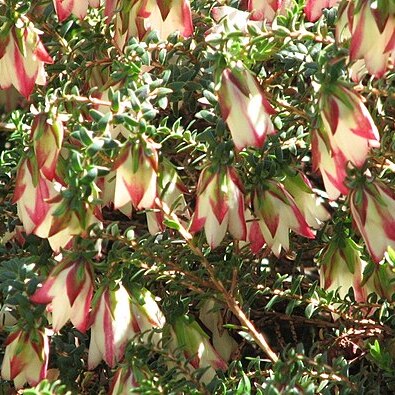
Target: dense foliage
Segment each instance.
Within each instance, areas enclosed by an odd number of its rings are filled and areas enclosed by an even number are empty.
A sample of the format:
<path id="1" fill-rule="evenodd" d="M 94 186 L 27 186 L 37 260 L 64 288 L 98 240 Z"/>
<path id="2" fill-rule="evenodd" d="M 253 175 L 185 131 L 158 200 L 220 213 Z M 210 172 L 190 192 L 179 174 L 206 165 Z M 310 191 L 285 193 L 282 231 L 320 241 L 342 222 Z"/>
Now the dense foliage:
<path id="1" fill-rule="evenodd" d="M 24 394 L 109 393 L 184 394 L 382 394 L 395 392 L 394 306 L 395 280 L 395 134 L 395 0 L 250 0 L 246 1 L 154 0 L 0 0 L 0 206 L 1 394 L 25 388 Z"/>

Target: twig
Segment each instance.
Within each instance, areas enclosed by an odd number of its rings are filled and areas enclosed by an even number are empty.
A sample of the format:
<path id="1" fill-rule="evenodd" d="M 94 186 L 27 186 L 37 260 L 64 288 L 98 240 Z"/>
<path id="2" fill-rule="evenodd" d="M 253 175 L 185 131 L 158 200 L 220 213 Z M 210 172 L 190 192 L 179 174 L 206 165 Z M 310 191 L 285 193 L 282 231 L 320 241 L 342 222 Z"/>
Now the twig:
<path id="1" fill-rule="evenodd" d="M 277 362 L 278 358 L 277 354 L 273 352 L 263 335 L 259 332 L 248 318 L 240 307 L 237 300 L 228 292 L 220 280 L 216 278 L 216 276 L 212 266 L 203 253 L 192 241 L 192 236 L 183 226 L 180 222 L 176 214 L 173 213 L 168 206 L 158 198 L 154 201 L 167 217 L 176 223 L 180 234 L 184 238 L 192 252 L 194 252 L 201 260 L 201 262 L 208 273 L 211 281 L 215 287 L 224 297 L 224 299 L 228 307 L 235 315 L 243 326 L 247 328 L 257 344 L 262 349 L 272 362 Z"/>

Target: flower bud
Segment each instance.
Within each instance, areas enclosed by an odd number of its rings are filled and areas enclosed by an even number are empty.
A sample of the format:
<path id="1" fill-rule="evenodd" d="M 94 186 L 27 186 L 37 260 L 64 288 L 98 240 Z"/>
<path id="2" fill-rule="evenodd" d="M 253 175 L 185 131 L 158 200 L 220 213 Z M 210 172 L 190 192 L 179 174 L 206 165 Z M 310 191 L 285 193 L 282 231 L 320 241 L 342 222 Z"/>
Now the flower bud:
<path id="1" fill-rule="evenodd" d="M 35 155 L 37 160 L 37 164 L 42 173 L 47 179 L 52 181 L 55 177 L 58 158 L 62 144 L 64 132 L 63 124 L 59 118 L 50 118 L 43 114 L 37 116 L 33 122 L 31 136 L 33 143 Z"/>
<path id="2" fill-rule="evenodd" d="M 232 138 L 237 150 L 241 150 L 246 147 L 250 146 L 259 148 L 263 146 L 267 135 L 276 134 L 270 116 L 276 113 L 265 97 L 262 89 L 255 77 L 248 70 L 232 69 L 225 69 L 222 74 L 221 84 L 218 93 L 218 98 L 222 115 L 230 130 Z"/>

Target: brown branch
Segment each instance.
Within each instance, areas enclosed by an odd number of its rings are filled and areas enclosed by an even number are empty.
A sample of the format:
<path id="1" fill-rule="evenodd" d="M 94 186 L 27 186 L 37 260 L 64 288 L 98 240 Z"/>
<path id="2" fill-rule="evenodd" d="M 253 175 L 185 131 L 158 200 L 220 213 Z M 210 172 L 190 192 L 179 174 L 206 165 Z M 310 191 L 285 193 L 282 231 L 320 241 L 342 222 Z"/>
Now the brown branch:
<path id="1" fill-rule="evenodd" d="M 219 293 L 220 292 L 223 297 L 228 307 L 239 320 L 242 325 L 246 327 L 257 344 L 265 353 L 269 357 L 272 362 L 278 361 L 278 357 L 276 353 L 273 352 L 263 335 L 257 330 L 253 324 L 247 317 L 244 312 L 240 307 L 238 302 L 227 290 L 221 281 L 216 276 L 212 266 L 203 253 L 192 241 L 192 235 L 183 227 L 176 214 L 173 213 L 168 206 L 157 198 L 155 202 L 167 217 L 176 223 L 179 232 L 186 242 L 193 253 L 194 252 L 200 259 L 202 264 L 208 273 L 211 281 Z"/>

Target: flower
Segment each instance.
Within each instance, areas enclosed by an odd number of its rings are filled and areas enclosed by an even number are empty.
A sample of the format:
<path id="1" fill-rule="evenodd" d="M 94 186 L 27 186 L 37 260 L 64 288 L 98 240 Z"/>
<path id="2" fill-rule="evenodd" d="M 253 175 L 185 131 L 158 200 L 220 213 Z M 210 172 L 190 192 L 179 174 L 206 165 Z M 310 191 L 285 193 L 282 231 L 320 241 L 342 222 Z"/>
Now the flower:
<path id="1" fill-rule="evenodd" d="M 138 209 L 153 208 L 157 192 L 156 188 L 158 165 L 158 158 L 157 149 L 160 146 L 147 138 L 146 140 L 132 144 L 127 144 L 121 152 L 119 157 L 115 163 L 113 169 L 116 173 L 115 189 L 114 194 L 114 207 L 117 209 L 123 207 L 131 201 L 134 207 Z"/>
<path id="2" fill-rule="evenodd" d="M 35 155 L 37 160 L 37 164 L 42 173 L 47 179 L 52 181 L 56 174 L 56 167 L 63 139 L 64 132 L 63 123 L 59 118 L 47 117 L 47 115 L 43 114 L 36 116 L 33 122 L 31 133 L 31 137 L 33 141 Z"/>
<path id="3" fill-rule="evenodd" d="M 253 211 L 255 215 L 255 219 L 250 217 L 246 219 L 250 220 L 248 228 L 248 239 L 251 244 L 251 250 L 256 254 L 263 246 L 266 243 L 276 256 L 279 256 L 282 248 L 289 251 L 289 229 L 305 237 L 310 238 L 315 237 L 307 222 L 290 193 L 286 191 L 282 184 L 273 180 L 268 180 L 262 187 L 258 188 L 253 192 L 252 197 Z"/>
<path id="4" fill-rule="evenodd" d="M 4 380 L 13 380 L 16 388 L 21 388 L 27 381 L 30 386 L 35 386 L 46 377 L 47 372 L 49 348 L 48 338 L 43 330 L 38 329 L 28 332 L 18 329 L 8 336 L 5 343 L 6 347 L 1 369 L 1 375 Z"/>
<path id="5" fill-rule="evenodd" d="M 331 8 L 335 6 L 340 0 L 307 0 L 305 6 L 304 11 L 308 20 L 311 22 L 315 22 L 316 21 L 320 18 L 322 14 L 322 10 L 325 8 Z"/>
<path id="6" fill-rule="evenodd" d="M 243 188 L 240 180 L 234 168 L 230 167 L 223 167 L 215 169 L 209 165 L 202 170 L 197 187 L 197 201 L 195 211 L 190 229 L 192 233 L 198 232 L 204 227 L 207 240 L 211 248 L 216 248 L 224 238 L 227 228 L 235 239 L 242 240 L 246 238 L 246 227 L 244 215 L 244 203 Z"/>
<path id="7" fill-rule="evenodd" d="M 267 20 L 268 22 L 272 22 L 276 16 L 276 15 L 285 13 L 287 8 L 291 7 L 293 1 L 289 0 L 248 0 L 248 11 L 253 11 L 252 19 L 257 20 Z"/>
<path id="8" fill-rule="evenodd" d="M 231 337 L 227 329 L 223 327 L 224 323 L 223 318 L 223 306 L 212 298 L 211 298 L 204 301 L 200 307 L 199 314 L 199 320 L 212 332 L 212 342 L 215 349 L 224 361 L 229 361 L 233 352 L 237 349 L 238 345 L 236 341 Z"/>
<path id="9" fill-rule="evenodd" d="M 43 45 L 39 37 L 40 33 L 26 17 L 20 17 L 15 26 L 11 27 L 6 35 L 3 29 L 0 35 L 0 89 L 7 89 L 12 85 L 24 96 L 28 98 L 32 92 L 35 84 L 44 85 L 46 81 L 44 66 L 45 63 L 53 64 L 53 60 L 49 55 Z"/>
<path id="10" fill-rule="evenodd" d="M 72 14 L 76 15 L 78 18 L 82 19 L 87 15 L 88 4 L 92 7 L 96 7 L 96 8 L 100 6 L 100 0 L 53 0 L 56 13 L 57 13 L 60 22 L 61 22 L 68 18 Z"/>
<path id="11" fill-rule="evenodd" d="M 15 189 L 12 202 L 17 204 L 17 212 L 27 234 L 33 233 L 40 236 L 40 227 L 50 226 L 52 217 L 50 211 L 50 205 L 47 200 L 51 198 L 57 193 L 52 184 L 47 178 L 43 177 L 41 172 L 37 168 L 34 158 L 26 158 L 22 160 L 17 172 Z"/>
<path id="12" fill-rule="evenodd" d="M 287 175 L 283 181 L 285 189 L 291 194 L 294 199 L 296 204 L 309 226 L 314 229 L 320 229 L 323 224 L 323 221 L 329 220 L 330 215 L 322 204 L 322 200 L 315 195 L 312 189 L 310 182 L 302 172 L 299 172 L 294 175 Z"/>
<path id="13" fill-rule="evenodd" d="M 195 369 L 208 368 L 201 378 L 202 381 L 207 383 L 210 382 L 215 375 L 215 370 L 221 370 L 225 371 L 228 368 L 226 362 L 219 356 L 217 352 L 211 344 L 209 340 L 209 336 L 204 332 L 197 322 L 190 317 L 186 316 L 180 316 L 175 319 L 173 325 L 169 329 L 170 339 L 169 346 L 171 351 L 182 350 L 185 358 L 189 361 L 188 368 L 192 371 Z"/>
<path id="14" fill-rule="evenodd" d="M 367 248 L 374 262 L 379 264 L 388 248 L 388 247 L 395 248 L 395 192 L 389 187 L 382 183 L 377 181 L 372 181 L 350 191 L 350 202 L 351 212 L 356 225 L 364 240 Z"/>
<path id="15" fill-rule="evenodd" d="M 55 266 L 44 283 L 29 299 L 35 303 L 51 304 L 52 318 L 52 325 L 55 332 L 59 332 L 69 319 L 78 330 L 85 332 L 88 326 L 88 318 L 93 292 L 93 272 L 90 264 L 82 260 L 76 260 L 66 259 Z"/>
<path id="16" fill-rule="evenodd" d="M 319 257 L 320 269 L 320 279 L 321 287 L 329 291 L 334 291 L 338 290 L 339 296 L 343 299 L 347 294 L 350 287 L 353 288 L 356 301 L 361 302 L 366 300 L 368 294 L 366 288 L 362 286 L 363 274 L 366 263 L 361 259 L 360 248 L 351 238 L 345 238 L 340 240 L 332 240 L 324 249 Z"/>
<path id="17" fill-rule="evenodd" d="M 186 211 L 187 207 L 184 195 L 187 191 L 186 187 L 182 183 L 173 165 L 169 161 L 164 160 L 159 171 L 158 182 L 158 193 L 160 200 L 177 213 L 180 212 L 189 218 L 189 213 Z M 153 235 L 162 231 L 166 228 L 165 227 L 163 222 L 164 218 L 162 211 L 156 210 L 158 211 L 147 211 L 146 213 L 149 232 Z"/>
<path id="18" fill-rule="evenodd" d="M 256 79 L 249 70 L 243 69 L 234 69 L 232 70 L 227 68 L 223 71 L 218 96 L 219 103 L 222 115 L 230 130 L 232 138 L 237 150 L 241 150 L 248 146 L 261 148 L 265 142 L 267 136 L 275 133 L 274 127 L 270 118 L 275 112 L 265 97 L 261 87 Z"/>
<path id="19" fill-rule="evenodd" d="M 378 78 L 382 77 L 386 71 L 389 60 L 395 49 L 395 9 L 392 4 L 385 7 L 377 8 L 377 2 L 367 0 L 360 2 L 357 7 L 353 2 L 344 2 L 339 11 L 339 23 L 337 27 L 336 37 L 338 42 L 340 42 L 350 38 L 350 60 L 364 59 L 367 68 L 370 73 Z"/>
<path id="20" fill-rule="evenodd" d="M 91 332 L 91 337 L 88 358 L 88 368 L 93 369 L 99 364 L 102 359 L 111 367 L 114 367 L 116 363 L 123 358 L 125 347 L 128 341 L 135 333 L 131 331 L 132 325 L 131 302 L 129 294 L 122 284 L 119 284 L 116 289 L 110 289 L 108 286 L 101 289 L 95 297 L 90 318 L 92 323 Z"/>
<path id="21" fill-rule="evenodd" d="M 190 37 L 193 33 L 192 17 L 189 0 L 169 0 L 165 2 L 156 0 L 133 0 L 130 5 L 130 1 L 122 1 L 117 4 L 121 6 L 120 11 L 116 14 L 115 23 L 115 30 L 114 43 L 121 51 L 132 36 L 143 39 L 147 32 L 154 30 L 158 32 L 160 38 L 165 39 L 172 33 L 179 31 L 183 37 Z M 106 14 L 111 18 L 115 10 L 114 2 L 110 0 L 110 3 L 106 9 Z"/>
<path id="22" fill-rule="evenodd" d="M 313 170 L 321 173 L 326 191 L 330 199 L 335 200 L 342 194 L 348 194 L 348 189 L 344 183 L 346 177 L 347 161 L 343 154 L 338 147 L 332 147 L 330 143 L 330 134 L 324 130 L 316 130 L 318 129 L 312 131 L 311 138 Z"/>
<path id="23" fill-rule="evenodd" d="M 165 318 L 163 314 L 155 300 L 154 296 L 146 289 L 135 286 L 131 290 L 131 302 L 132 322 L 132 326 L 134 334 L 143 334 L 142 340 L 146 342 L 149 340 L 155 344 L 158 344 L 162 338 L 161 332 L 153 331 L 153 329 L 162 329 L 165 323 Z"/>
<path id="24" fill-rule="evenodd" d="M 322 93 L 320 100 L 321 116 L 324 127 L 330 136 L 330 143 L 333 148 L 337 147 L 343 154 L 345 158 L 357 167 L 362 167 L 371 148 L 380 146 L 379 141 L 380 137 L 376 126 L 369 112 L 363 103 L 360 96 L 340 84 L 333 84 L 329 90 Z"/>
<path id="25" fill-rule="evenodd" d="M 101 212 L 99 206 L 93 206 L 87 203 L 79 201 L 80 207 L 73 209 L 71 206 L 72 202 L 59 193 L 47 202 L 51 203 L 49 215 L 50 214 L 51 221 L 47 221 L 37 228 L 35 234 L 43 238 L 47 238 L 53 251 L 58 252 L 62 248 L 69 247 L 69 244 L 76 235 L 85 235 L 88 228 L 95 223 L 100 222 L 101 216 Z"/>

